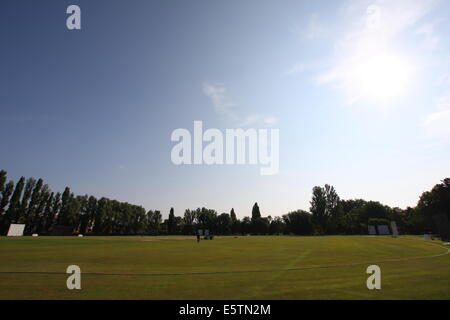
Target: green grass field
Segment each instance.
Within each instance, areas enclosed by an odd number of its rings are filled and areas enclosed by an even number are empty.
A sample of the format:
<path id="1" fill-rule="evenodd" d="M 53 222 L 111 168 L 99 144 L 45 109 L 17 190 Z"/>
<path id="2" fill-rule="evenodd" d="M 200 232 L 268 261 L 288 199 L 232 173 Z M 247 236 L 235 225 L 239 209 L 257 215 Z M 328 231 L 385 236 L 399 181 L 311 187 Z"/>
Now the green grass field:
<path id="1" fill-rule="evenodd" d="M 0 238 L 0 299 L 450 299 L 450 256 L 441 241 L 424 240 L 419 237 L 403 237 L 396 239 L 389 237 L 351 236 L 308 237 L 268 236 L 249 236 L 245 237 L 217 237 L 213 240 L 197 243 L 194 237 L 42 237 Z M 372 264 L 380 265 L 382 274 L 382 290 L 368 290 L 366 286 L 366 268 Z M 81 290 L 67 290 L 65 269 L 70 265 L 79 265 L 82 271 Z"/>

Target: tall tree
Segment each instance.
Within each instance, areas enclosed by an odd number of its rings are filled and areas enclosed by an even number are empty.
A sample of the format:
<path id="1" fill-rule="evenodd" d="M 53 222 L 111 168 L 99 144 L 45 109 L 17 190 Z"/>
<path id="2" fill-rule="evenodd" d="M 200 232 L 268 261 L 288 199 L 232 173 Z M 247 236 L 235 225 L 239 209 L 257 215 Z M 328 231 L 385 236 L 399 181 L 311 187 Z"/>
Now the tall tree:
<path id="1" fill-rule="evenodd" d="M 257 220 L 255 219 L 261 218 L 261 215 L 259 207 L 257 203 L 255 203 L 252 209 L 252 220 Z"/>
<path id="2" fill-rule="evenodd" d="M 64 215 L 63 225 L 72 227 L 72 232 L 73 230 L 74 232 L 78 222 L 77 217 L 79 216 L 81 205 L 79 198 L 74 196 L 73 192 L 70 196 L 66 213 L 65 217 Z"/>
<path id="3" fill-rule="evenodd" d="M 65 225 L 67 222 L 67 217 L 69 212 L 69 208 L 71 195 L 70 188 L 66 187 L 62 195 L 61 200 L 61 205 L 59 213 L 57 219 L 57 224 L 60 225 Z"/>
<path id="4" fill-rule="evenodd" d="M 183 234 L 192 234 L 195 232 L 195 228 L 194 226 L 196 218 L 196 211 L 194 210 L 186 209 L 184 213 L 184 218 L 183 216 L 184 223 Z"/>
<path id="5" fill-rule="evenodd" d="M 40 199 L 42 195 L 41 192 L 41 190 L 43 186 L 43 180 L 39 178 L 35 185 L 31 195 L 31 199 L 28 208 L 28 216 L 33 216 L 34 212 L 35 211 L 37 206 L 40 202 Z M 48 185 L 46 188 L 48 192 Z"/>
<path id="6" fill-rule="evenodd" d="M 147 231 L 152 234 L 157 235 L 158 235 L 161 229 L 162 217 L 160 211 L 154 211 L 150 210 L 147 214 L 147 218 L 148 224 Z"/>
<path id="7" fill-rule="evenodd" d="M 445 178 L 441 183 L 434 186 L 431 191 L 424 192 L 420 198 L 417 206 L 426 219 L 427 225 L 432 227 L 433 231 L 441 233 L 442 239 L 449 240 L 450 238 L 450 217 L 450 178 Z"/>
<path id="8" fill-rule="evenodd" d="M 7 172 L 5 170 L 1 170 L 0 173 L 0 194 L 4 189 L 4 188 L 7 178 Z M 0 202 L 1 200 L 1 194 L 0 196 Z"/>
<path id="9" fill-rule="evenodd" d="M 197 221 L 200 228 L 201 229 L 209 230 L 210 233 L 214 233 L 216 231 L 217 217 L 217 212 L 214 210 L 203 207 L 203 208 L 199 209 L 201 208 L 196 209 L 197 213 Z"/>
<path id="10" fill-rule="evenodd" d="M 231 233 L 235 234 L 238 233 L 239 226 L 239 222 L 235 213 L 234 208 L 232 208 L 230 212 L 231 224 Z"/>
<path id="11" fill-rule="evenodd" d="M 31 230 L 37 230 L 37 225 L 33 225 L 39 221 L 39 216 L 42 212 L 38 212 L 37 213 L 38 209 L 44 210 L 42 206 L 38 206 L 41 204 L 41 199 L 43 195 L 41 192 L 43 185 L 43 179 L 39 179 L 35 184 L 31 194 L 31 199 L 27 209 L 26 218 L 26 230 L 30 231 Z M 48 185 L 46 188 L 48 192 Z"/>
<path id="12" fill-rule="evenodd" d="M 173 207 L 172 207 L 169 214 L 167 227 L 168 229 L 168 233 L 170 234 L 174 234 L 175 232 L 176 226 L 176 222 L 175 218 L 174 211 Z"/>
<path id="13" fill-rule="evenodd" d="M 28 203 L 31 197 L 32 191 L 37 181 L 33 178 L 28 178 L 26 181 L 22 198 L 19 208 L 18 215 L 18 222 L 21 223 L 27 223 L 28 219 L 27 215 L 28 211 Z"/>
<path id="14" fill-rule="evenodd" d="M 97 209 L 97 206 L 98 202 L 96 198 L 92 196 L 90 196 L 88 200 L 87 208 L 87 212 L 88 216 L 86 228 L 83 230 L 82 228 L 81 232 L 86 233 L 88 233 L 92 231 L 92 227 L 94 222 L 95 217 L 95 213 Z"/>
<path id="15" fill-rule="evenodd" d="M 106 227 L 105 228 L 106 222 L 106 221 L 111 210 L 110 205 L 110 200 L 106 198 L 101 198 L 98 202 L 97 208 L 95 213 L 94 224 L 93 229 L 94 233 L 99 234 L 105 233 Z"/>
<path id="16" fill-rule="evenodd" d="M 328 218 L 328 224 L 327 229 L 328 233 L 334 233 L 332 234 L 338 233 L 341 229 L 341 221 L 343 214 L 342 206 L 340 204 L 340 199 L 334 187 L 326 184 L 324 190 L 325 188 L 326 204 L 326 215 Z"/>
<path id="17" fill-rule="evenodd" d="M 241 228 L 241 233 L 244 234 L 249 234 L 251 231 L 251 221 L 250 217 L 244 217 L 241 222 L 240 226 Z"/>
<path id="18" fill-rule="evenodd" d="M 186 209 L 184 213 L 184 223 L 187 225 L 194 225 L 196 218 L 196 214 L 195 210 Z"/>
<path id="19" fill-rule="evenodd" d="M 327 217 L 326 215 L 327 203 L 325 190 L 319 186 L 315 186 L 313 189 L 310 211 L 312 214 L 312 219 L 316 226 L 316 231 L 320 234 L 324 234 L 326 231 Z"/>
<path id="20" fill-rule="evenodd" d="M 302 210 L 298 210 L 287 214 L 283 216 L 283 219 L 288 233 L 292 233 L 298 235 L 309 235 L 313 233 L 312 217 L 310 213 Z"/>
<path id="21" fill-rule="evenodd" d="M 430 217 L 434 215 L 443 214 L 447 215 L 450 221 L 450 178 L 445 178 L 441 183 L 434 186 L 431 191 L 424 192 L 421 196 L 419 201 L 418 206 L 426 215 Z"/>
<path id="22" fill-rule="evenodd" d="M 233 207 L 230 212 L 230 216 L 232 223 L 235 223 L 237 220 L 237 218 Z"/>
<path id="23" fill-rule="evenodd" d="M 59 214 L 61 206 L 61 193 L 57 192 L 51 200 L 48 200 L 52 202 L 48 204 L 50 206 L 49 210 L 50 210 L 48 215 L 46 215 L 46 219 L 45 230 L 46 233 L 50 232 L 57 223 L 57 218 Z"/>
<path id="24" fill-rule="evenodd" d="M 19 219 L 20 201 L 22 193 L 25 183 L 25 177 L 22 176 L 19 180 L 16 185 L 13 193 L 11 197 L 8 209 L 6 213 L 7 217 L 11 223 L 17 223 L 18 217 Z"/>
<path id="25" fill-rule="evenodd" d="M 270 223 L 270 225 L 269 230 L 270 234 L 283 234 L 285 231 L 286 233 L 286 226 L 282 218 L 278 217 L 274 217 Z"/>
<path id="26" fill-rule="evenodd" d="M 89 207 L 88 209 L 89 202 L 89 198 L 88 194 L 83 196 L 78 196 L 77 198 L 80 204 L 80 209 L 78 214 L 77 221 L 76 232 L 83 234 L 86 233 L 86 230 L 89 223 Z"/>
<path id="27" fill-rule="evenodd" d="M 258 217 L 260 218 L 255 218 L 251 220 L 251 232 L 255 234 L 261 234 L 263 235 L 268 233 L 269 232 L 270 224 L 267 218 L 266 218 Z"/>
<path id="28" fill-rule="evenodd" d="M 43 185 L 39 192 L 37 197 L 33 200 L 32 196 L 32 202 L 34 201 L 33 209 L 29 215 L 31 218 L 31 233 L 41 233 L 45 222 L 45 211 L 47 204 L 48 200 L 51 195 L 50 189 L 49 189 L 48 185 Z"/>
<path id="29" fill-rule="evenodd" d="M 13 181 L 9 181 L 4 187 L 1 193 L 0 210 L 0 235 L 5 234 L 10 224 L 10 220 L 8 217 L 5 213 L 6 207 L 8 206 L 11 194 L 13 193 L 14 187 L 14 183 Z"/>
<path id="30" fill-rule="evenodd" d="M 330 233 L 336 233 L 340 228 L 340 223 L 343 213 L 340 204 L 340 199 L 334 187 L 326 184 L 323 188 L 319 186 L 313 187 L 313 194 L 311 202 L 310 212 L 312 213 L 312 218 L 314 225 L 315 223 L 317 233 L 321 234 Z"/>
<path id="31" fill-rule="evenodd" d="M 226 213 L 222 213 L 222 214 L 218 216 L 217 221 L 217 233 L 221 234 L 226 235 L 230 234 L 231 232 L 232 221 L 230 215 Z"/>
<path id="32" fill-rule="evenodd" d="M 0 215 L 3 215 L 9 203 L 12 192 L 13 194 L 14 187 L 14 183 L 13 181 L 9 181 L 5 186 L 2 191 L 1 193 L 0 210 Z"/>
<path id="33" fill-rule="evenodd" d="M 52 206 L 54 197 L 54 193 L 49 191 L 49 192 L 48 196 L 44 196 L 41 198 L 41 202 L 45 202 L 45 205 L 41 220 L 40 218 L 40 221 L 37 232 L 40 233 L 48 233 L 49 227 L 50 226 L 53 219 L 52 214 Z"/>

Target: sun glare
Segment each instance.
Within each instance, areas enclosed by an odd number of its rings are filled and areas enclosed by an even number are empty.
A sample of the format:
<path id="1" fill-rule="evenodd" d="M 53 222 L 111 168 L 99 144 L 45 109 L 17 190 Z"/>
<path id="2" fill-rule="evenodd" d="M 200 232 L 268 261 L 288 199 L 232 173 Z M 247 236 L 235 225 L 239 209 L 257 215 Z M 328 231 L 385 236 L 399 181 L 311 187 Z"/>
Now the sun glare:
<path id="1" fill-rule="evenodd" d="M 395 96 L 401 95 L 406 89 L 411 74 L 409 65 L 404 61 L 396 57 L 387 55 L 381 55 L 362 61 L 354 67 L 353 73 L 355 84 L 359 87 L 361 96 L 378 99 L 384 101 L 386 101 Z"/>

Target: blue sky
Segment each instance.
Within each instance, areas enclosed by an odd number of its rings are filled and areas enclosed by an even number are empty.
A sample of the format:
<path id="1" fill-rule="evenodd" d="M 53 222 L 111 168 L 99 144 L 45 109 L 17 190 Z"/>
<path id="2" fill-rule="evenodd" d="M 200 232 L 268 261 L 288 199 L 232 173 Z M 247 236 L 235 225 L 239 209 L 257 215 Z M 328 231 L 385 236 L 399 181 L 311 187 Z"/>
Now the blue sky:
<path id="1" fill-rule="evenodd" d="M 243 1 L 80 1 L 6 1 L 0 4 L 0 38 L 2 42 L 0 53 L 0 127 L 1 145 L 0 166 L 15 180 L 22 176 L 43 177 L 53 190 L 62 190 L 68 184 L 75 193 L 107 197 L 142 205 L 147 209 L 159 209 L 166 215 L 172 205 L 180 216 L 185 209 L 205 206 L 227 213 L 233 206 L 240 217 L 250 214 L 253 202 L 258 201 L 263 215 L 281 215 L 299 208 L 308 209 L 313 185 L 333 184 L 342 198 L 363 198 L 401 207 L 416 205 L 420 193 L 450 175 L 450 43 L 445 30 L 450 30 L 448 1 L 286 1 L 249 0 Z M 178 128 L 193 130 L 193 120 L 201 120 L 206 128 L 276 128 L 280 130 L 280 169 L 276 176 L 260 176 L 258 166 L 175 166 L 171 161 L 171 133 Z M 66 27 L 66 8 L 72 4 L 80 5 L 82 15 L 81 30 L 69 31 Z"/>

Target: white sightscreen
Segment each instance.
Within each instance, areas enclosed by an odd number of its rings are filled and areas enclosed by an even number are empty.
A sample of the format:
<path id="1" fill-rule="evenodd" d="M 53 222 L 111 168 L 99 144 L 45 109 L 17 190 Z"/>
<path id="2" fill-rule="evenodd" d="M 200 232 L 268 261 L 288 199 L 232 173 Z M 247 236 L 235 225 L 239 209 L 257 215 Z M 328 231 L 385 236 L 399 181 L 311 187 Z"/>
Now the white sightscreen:
<path id="1" fill-rule="evenodd" d="M 390 233 L 389 229 L 387 225 L 379 225 L 377 226 L 379 235 L 389 235 Z"/>
<path id="2" fill-rule="evenodd" d="M 7 236 L 23 236 L 24 228 L 25 228 L 25 224 L 11 224 L 9 228 Z"/>
<path id="3" fill-rule="evenodd" d="M 368 231 L 369 235 L 375 235 L 377 234 L 375 226 L 371 225 L 368 226 Z"/>

